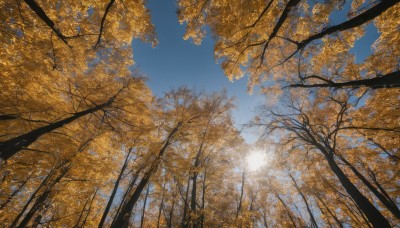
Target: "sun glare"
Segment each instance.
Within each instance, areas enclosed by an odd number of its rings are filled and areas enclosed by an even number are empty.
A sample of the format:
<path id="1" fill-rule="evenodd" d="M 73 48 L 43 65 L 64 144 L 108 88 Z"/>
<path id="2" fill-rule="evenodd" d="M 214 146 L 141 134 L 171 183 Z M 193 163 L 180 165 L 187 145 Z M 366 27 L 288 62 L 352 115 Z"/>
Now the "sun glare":
<path id="1" fill-rule="evenodd" d="M 266 157 L 265 153 L 263 153 L 258 151 L 256 152 L 252 152 L 247 156 L 246 160 L 248 169 L 251 171 L 255 171 L 262 167 L 262 166 L 266 165 Z"/>

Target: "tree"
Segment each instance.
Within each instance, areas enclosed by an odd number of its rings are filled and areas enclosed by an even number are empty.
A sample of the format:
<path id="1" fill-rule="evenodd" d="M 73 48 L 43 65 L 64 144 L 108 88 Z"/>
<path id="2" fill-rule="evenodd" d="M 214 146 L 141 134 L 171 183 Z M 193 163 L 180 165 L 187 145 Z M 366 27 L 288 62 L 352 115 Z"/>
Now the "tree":
<path id="1" fill-rule="evenodd" d="M 121 170 L 115 182 L 114 187 L 104 211 L 99 224 L 98 226 L 101 227 L 105 226 L 104 225 L 104 223 L 107 217 L 107 215 L 112 205 L 113 201 L 118 189 L 120 182 L 127 167 L 130 155 L 133 149 L 134 148 L 130 148 L 127 153 L 126 156 L 125 160 L 121 168 Z"/>
<path id="2" fill-rule="evenodd" d="M 0 142 L 1 152 L 1 159 L 7 160 L 22 150 L 32 150 L 31 144 L 49 134 L 71 125 L 77 121 L 82 123 L 86 120 L 92 120 L 88 123 L 100 122 L 100 128 L 107 127 L 114 131 L 120 131 L 122 125 L 130 125 L 134 127 L 133 119 L 143 119 L 142 117 L 136 116 L 132 110 L 145 106 L 142 102 L 142 98 L 147 99 L 152 97 L 146 92 L 146 88 L 141 78 L 133 78 L 129 75 L 120 75 L 118 82 L 112 78 L 107 78 L 106 74 L 107 68 L 100 69 L 107 66 L 99 64 L 97 69 L 89 70 L 88 74 L 93 76 L 89 78 L 88 76 L 74 77 L 66 77 L 57 87 L 53 83 L 41 85 L 41 89 L 45 90 L 45 93 L 50 99 L 43 102 L 37 95 L 38 91 L 29 90 L 20 99 L 13 101 L 6 97 L 4 97 L 6 104 L 1 112 L 8 116 L 14 116 L 15 118 L 1 121 L 2 127 L 2 136 L 3 140 Z M 25 102 L 25 96 L 30 99 L 30 92 L 32 92 L 35 100 L 27 105 Z M 10 94 L 18 93 L 20 92 L 11 90 Z M 35 111 L 42 109 L 46 111 Z M 123 74 L 128 72 L 120 71 Z M 55 100 L 50 98 L 55 96 Z M 48 85 L 49 89 L 45 88 Z M 27 131 L 26 128 L 31 129 Z"/>
<path id="3" fill-rule="evenodd" d="M 376 56 L 383 54 L 383 50 L 388 51 L 394 57 L 400 50 L 393 41 L 398 39 L 394 25 L 398 23 L 397 17 L 399 6 L 398 1 L 385 0 L 377 2 L 370 2 L 365 5 L 360 1 L 353 1 L 347 20 L 341 23 L 333 23 L 335 11 L 341 11 L 346 2 L 342 1 L 333 1 L 322 3 L 311 3 L 299 0 L 275 1 L 252 1 L 251 3 L 240 1 L 204 0 L 195 2 L 188 0 L 180 0 L 178 13 L 180 22 L 185 23 L 187 29 L 183 39 L 192 38 L 196 44 L 200 44 L 206 33 L 206 26 L 210 26 L 212 35 L 216 38 L 215 51 L 216 58 L 222 60 L 222 68 L 230 80 L 241 78 L 246 73 L 250 74 L 249 87 L 260 84 L 265 80 L 271 79 L 278 83 L 291 88 L 297 87 L 308 88 L 316 87 L 345 88 L 357 88 L 362 87 L 375 88 L 388 88 L 399 87 L 400 83 L 398 66 L 395 62 L 389 61 L 386 70 L 375 71 L 366 67 L 373 61 L 377 61 Z M 373 20 L 378 31 L 387 30 L 377 41 L 373 52 L 364 64 L 355 64 L 350 51 L 355 42 L 364 35 L 363 28 Z M 340 62 L 343 68 L 336 67 Z M 385 19 L 386 25 L 381 22 Z"/>
<path id="4" fill-rule="evenodd" d="M 17 0 L 1 3 L 0 47 L 0 104 L 0 221 L 4 226 L 17 227 L 127 227 L 136 222 L 144 227 L 289 227 L 349 227 L 398 226 L 400 215 L 397 203 L 399 195 L 399 104 L 400 78 L 399 74 L 400 38 L 398 31 L 399 0 L 314 2 L 297 0 L 269 1 L 178 0 L 178 15 L 181 23 L 186 23 L 185 39 L 190 38 L 199 44 L 209 29 L 216 40 L 215 54 L 230 80 L 249 74 L 249 88 L 269 80 L 261 90 L 269 99 L 251 125 L 260 127 L 265 133 L 254 146 L 245 144 L 232 117 L 234 102 L 224 91 L 213 93 L 198 93 L 185 87 L 174 89 L 157 100 L 152 94 L 140 72 L 133 64 L 131 41 L 135 39 L 158 44 L 145 0 L 132 1 L 98 0 L 89 2 Z M 371 26 L 380 33 L 367 57 L 360 59 L 354 48 L 360 38 L 368 37 L 366 26 Z M 267 164 L 258 170 L 250 171 L 245 164 L 245 156 L 256 147 L 268 151 Z M 339 23 L 336 17 L 350 7 L 348 17 Z"/>
<path id="5" fill-rule="evenodd" d="M 150 15 L 143 1 L 126 3 L 110 1 L 100 1 L 88 3 L 77 3 L 67 2 L 57 3 L 49 1 L 39 2 L 32 0 L 1 3 L 2 12 L 8 12 L 2 16 L 5 23 L 2 23 L 0 41 L 3 45 L 0 52 L 3 60 L 0 68 L 4 75 L 1 79 L 1 101 L 3 105 L 0 111 L 2 129 L 1 144 L 2 159 L 6 160 L 21 149 L 27 147 L 42 135 L 84 116 L 105 108 L 102 106 L 110 106 L 117 91 L 115 85 L 120 84 L 119 90 L 126 85 L 113 79 L 124 78 L 121 82 L 127 79 L 132 73 L 129 68 L 133 62 L 131 58 L 131 38 L 137 38 L 157 44 L 153 26 L 150 22 Z M 91 89 L 106 94 L 108 98 L 100 96 L 104 101 L 94 99 L 88 94 Z M 109 88 L 102 88 L 106 81 L 111 84 Z M 96 80 L 88 80 L 92 75 L 97 76 Z M 71 114 L 69 118 L 65 113 Z M 104 80 L 100 84 L 98 80 Z"/>
<path id="6" fill-rule="evenodd" d="M 281 129 L 290 132 L 290 136 L 289 141 L 299 142 L 296 146 L 306 147 L 308 150 L 318 152 L 322 154 L 329 166 L 331 170 L 336 176 L 346 191 L 365 215 L 371 224 L 390 227 L 390 223 L 374 205 L 370 202 L 366 196 L 362 194 L 343 171 L 335 160 L 340 142 L 338 141 L 341 137 L 340 131 L 346 123 L 345 115 L 347 114 L 348 104 L 348 98 L 346 94 L 341 94 L 341 96 L 328 98 L 325 102 L 319 104 L 321 108 L 315 105 L 311 102 L 301 102 L 290 99 L 287 107 L 293 113 L 289 114 L 280 114 L 272 110 L 268 110 L 273 120 L 265 126 L 271 131 Z M 316 110 L 321 111 L 328 110 L 332 113 L 320 117 L 316 115 Z"/>
<path id="7" fill-rule="evenodd" d="M 193 227 L 202 227 L 204 224 L 204 212 L 198 212 L 197 205 L 203 205 L 199 207 L 204 207 L 204 205 L 206 186 L 203 185 L 202 194 L 202 203 L 198 204 L 198 189 L 197 184 L 199 176 L 203 174 L 203 183 L 207 179 L 206 167 L 210 164 L 204 164 L 208 159 L 208 163 L 210 162 L 210 157 L 221 149 L 227 147 L 227 143 L 232 143 L 231 138 L 236 136 L 237 133 L 233 130 L 230 112 L 233 107 L 232 101 L 223 93 L 220 94 L 216 93 L 208 97 L 204 97 L 201 101 L 201 106 L 203 110 L 203 115 L 194 132 L 193 137 L 191 140 L 193 144 L 189 146 L 189 150 L 193 150 L 193 160 L 191 170 L 192 175 L 191 180 L 192 185 L 191 186 L 190 204 L 191 216 L 190 221 Z M 232 132 L 232 135 L 228 135 L 227 132 Z M 200 208 L 200 210 L 204 210 L 204 208 Z M 200 171 L 204 168 L 204 171 Z"/>
<path id="8" fill-rule="evenodd" d="M 176 139 L 180 135 L 185 132 L 190 125 L 200 117 L 199 110 L 197 105 L 198 99 L 197 95 L 185 88 L 180 89 L 166 94 L 165 104 L 166 112 L 162 114 L 167 118 L 168 122 L 165 122 L 166 126 L 164 127 L 167 129 L 165 139 L 149 151 L 155 153 L 155 158 L 150 162 L 149 166 L 144 173 L 142 178 L 134 191 L 130 194 L 129 199 L 122 208 L 120 213 L 111 227 L 124 227 L 128 226 L 131 212 L 143 190 L 148 183 L 153 174 L 158 170 L 161 160 L 164 156 L 164 154 L 171 145 Z"/>
<path id="9" fill-rule="evenodd" d="M 145 1 L 140 1 L 129 3 L 125 3 L 105 0 L 88 3 L 78 3 L 70 2 L 56 3 L 47 1 L 43 2 L 39 2 L 32 0 L 26 0 L 10 3 L 6 3 L 2 4 L 2 8 L 11 14 L 7 17 L 12 19 L 2 26 L 8 30 L 4 30 L 6 35 L 15 39 L 21 38 L 29 42 L 42 39 L 52 39 L 53 34 L 65 46 L 71 48 L 87 48 L 92 47 L 94 50 L 100 46 L 105 47 L 114 45 L 120 47 L 130 43 L 132 36 L 147 41 L 157 42 L 154 36 L 154 28 L 150 21 L 150 15 L 145 6 Z M 22 35 L 17 33 L 19 29 L 23 31 Z M 122 27 L 124 32 L 115 32 L 120 30 Z"/>

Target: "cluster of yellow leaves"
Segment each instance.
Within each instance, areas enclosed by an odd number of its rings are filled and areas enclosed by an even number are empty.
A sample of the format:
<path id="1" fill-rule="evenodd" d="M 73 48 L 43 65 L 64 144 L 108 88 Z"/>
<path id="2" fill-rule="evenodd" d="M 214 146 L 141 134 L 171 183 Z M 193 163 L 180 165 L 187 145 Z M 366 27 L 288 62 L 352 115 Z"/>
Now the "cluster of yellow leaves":
<path id="1" fill-rule="evenodd" d="M 312 4 L 302 1 L 292 8 L 286 17 L 282 15 L 286 5 L 292 1 L 251 1 L 251 3 L 238 0 L 228 2 L 223 0 L 207 0 L 201 1 L 179 0 L 179 21 L 187 24 L 185 39 L 193 38 L 194 43 L 199 44 L 204 37 L 208 27 L 216 41 L 215 48 L 215 58 L 222 61 L 221 65 L 227 77 L 231 80 L 237 79 L 247 74 L 249 75 L 249 87 L 262 84 L 266 80 L 272 80 L 269 76 L 273 75 L 274 79 L 285 84 L 299 81 L 299 74 L 304 76 L 316 74 L 328 79 L 334 79 L 339 82 L 354 79 L 354 75 L 361 75 L 365 76 L 364 67 L 353 67 L 353 75 L 348 76 L 346 71 L 339 69 L 353 63 L 347 60 L 351 55 L 351 51 L 356 41 L 365 35 L 362 26 L 342 31 L 323 37 L 322 42 L 317 40 L 307 46 L 295 56 L 291 56 L 296 50 L 296 42 L 300 42 L 315 34 L 323 31 L 328 27 L 334 25 L 331 21 L 336 18 L 332 15 L 342 9 L 346 1 L 339 0 Z M 398 3 L 374 20 L 376 27 L 381 33 L 379 38 L 375 43 L 376 52 L 380 52 L 378 59 L 384 59 L 382 55 L 391 56 L 389 61 L 384 64 L 391 68 L 383 73 L 389 72 L 397 67 L 396 60 L 399 45 L 398 28 Z M 373 7 L 375 3 L 356 0 L 351 3 L 351 11 L 358 15 L 364 8 Z M 275 27 L 281 18 L 283 22 L 280 27 Z"/>

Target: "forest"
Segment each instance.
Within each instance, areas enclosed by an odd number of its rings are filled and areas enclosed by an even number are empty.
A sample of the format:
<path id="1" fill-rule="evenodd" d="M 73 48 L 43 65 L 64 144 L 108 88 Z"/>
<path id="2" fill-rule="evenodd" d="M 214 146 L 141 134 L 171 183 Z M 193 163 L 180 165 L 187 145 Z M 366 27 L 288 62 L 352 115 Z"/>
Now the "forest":
<path id="1" fill-rule="evenodd" d="M 183 84 L 168 91 L 156 91 L 148 85 L 153 75 L 146 75 L 136 63 L 134 39 L 156 48 L 163 45 L 157 33 L 158 24 L 152 23 L 155 16 L 145 0 L 93 0 L 87 1 L 55 0 L 0 0 L 0 227 L 112 227 L 182 227 L 186 228 L 223 227 L 341 227 L 400 227 L 400 0 L 155 0 L 148 0 L 158 4 L 168 1 L 175 6 L 175 19 L 186 32 L 180 39 L 201 49 L 206 39 L 212 39 L 214 50 L 208 54 L 233 84 L 244 78 L 253 97 L 261 97 L 263 101 L 252 113 L 251 121 L 241 125 L 235 121 L 234 110 L 240 108 L 234 96 L 221 87 L 218 91 L 209 91 Z M 253 134 L 256 140 L 250 144 L 244 137 L 245 132 Z M 357 45 L 364 40 L 371 40 L 370 45 Z M 376 37 L 369 35 L 372 29 Z"/>

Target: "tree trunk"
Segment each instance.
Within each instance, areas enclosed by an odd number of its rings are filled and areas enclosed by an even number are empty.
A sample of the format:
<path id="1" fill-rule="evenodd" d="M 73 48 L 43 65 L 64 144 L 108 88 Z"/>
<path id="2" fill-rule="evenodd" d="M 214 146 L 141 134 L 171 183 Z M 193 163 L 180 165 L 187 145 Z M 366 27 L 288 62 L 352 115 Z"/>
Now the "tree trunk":
<path id="1" fill-rule="evenodd" d="M 140 228 L 143 228 L 145 216 L 145 212 L 146 208 L 147 200 L 149 193 L 150 188 L 150 184 L 148 184 L 144 200 L 143 205 L 142 213 L 141 217 L 141 221 Z"/>
<path id="2" fill-rule="evenodd" d="M 33 205 L 25 216 L 24 218 L 17 227 L 22 228 L 27 227 L 29 223 L 34 216 L 42 207 L 45 202 L 48 198 L 53 189 L 67 173 L 71 167 L 71 165 L 69 164 L 65 164 L 67 165 L 63 167 L 62 166 L 59 174 L 56 178 L 39 197 L 38 197 Z"/>
<path id="3" fill-rule="evenodd" d="M 168 227 L 171 228 L 173 227 L 172 223 L 173 221 L 173 217 L 175 202 L 175 196 L 173 193 L 173 199 L 172 203 L 169 217 L 168 221 L 169 221 L 168 223 Z"/>
<path id="4" fill-rule="evenodd" d="M 186 189 L 186 193 L 184 205 L 183 214 L 181 223 L 181 227 L 188 227 L 186 219 L 187 215 L 188 202 L 189 196 L 190 183 L 191 177 L 190 179 L 190 175 L 189 173 Z"/>
<path id="5" fill-rule="evenodd" d="M 90 198 L 89 198 L 86 200 L 81 212 L 77 221 L 73 227 L 74 228 L 78 228 L 82 218 L 83 218 L 84 212 L 86 211 L 86 207 L 89 202 Z"/>
<path id="6" fill-rule="evenodd" d="M 341 156 L 338 157 L 352 170 L 352 171 L 368 188 L 379 200 L 396 218 L 400 218 L 400 211 L 398 207 L 394 203 L 390 201 L 382 194 L 359 172 L 358 171 L 354 166 L 343 157 Z"/>
<path id="7" fill-rule="evenodd" d="M 107 217 L 107 215 L 112 205 L 113 201 L 118 189 L 120 181 L 127 166 L 129 159 L 130 153 L 131 155 L 132 147 L 127 154 L 123 165 L 115 183 L 114 186 L 113 190 L 110 196 L 109 200 L 103 213 L 102 217 L 98 226 L 100 228 L 104 226 L 104 223 Z"/>
<path id="8" fill-rule="evenodd" d="M 200 218 L 200 227 L 202 228 L 204 227 L 205 219 L 205 203 L 206 187 L 207 187 L 206 184 L 207 170 L 206 168 L 208 167 L 205 167 L 203 179 L 202 188 L 202 201 L 201 208 L 202 210 Z"/>
<path id="9" fill-rule="evenodd" d="M 241 211 L 242 206 L 242 202 L 244 191 L 245 175 L 245 171 L 243 171 L 242 174 L 241 189 L 240 196 L 237 209 L 236 218 L 238 218 Z"/>
<path id="10" fill-rule="evenodd" d="M 262 211 L 262 215 L 263 223 L 265 227 L 265 228 L 269 228 L 267 220 L 267 216 L 266 211 L 264 208 Z"/>
<path id="11" fill-rule="evenodd" d="M 201 149 L 201 145 L 200 148 L 196 156 L 195 161 L 193 168 L 194 169 L 193 173 L 192 182 L 191 203 L 190 205 L 192 218 L 190 218 L 193 228 L 197 228 L 198 226 L 198 217 L 196 208 L 197 190 L 197 181 L 198 173 L 197 168 L 199 167 L 200 163 Z"/>
<path id="12" fill-rule="evenodd" d="M 363 219 L 365 224 L 369 227 L 371 228 L 373 227 L 369 221 L 368 220 L 368 219 L 362 211 L 354 201 L 354 200 L 351 199 L 357 210 L 358 215 Z"/>
<path id="13" fill-rule="evenodd" d="M 318 228 L 318 226 L 316 222 L 315 218 L 308 203 L 306 198 L 305 197 L 297 184 L 297 183 L 293 176 L 289 173 L 290 178 L 291 178 L 294 183 L 296 190 L 298 191 L 302 198 L 305 203 L 307 211 L 308 211 L 311 221 L 312 225 L 312 227 L 314 227 Z"/>
<path id="14" fill-rule="evenodd" d="M 149 181 L 150 178 L 153 173 L 152 168 L 144 174 L 144 176 L 136 188 L 131 197 L 127 202 L 121 209 L 121 211 L 114 223 L 111 227 L 120 228 L 124 228 L 129 226 L 129 222 L 131 214 L 132 211 L 142 192 L 145 187 Z M 154 166 L 158 166 L 158 162 L 157 161 L 157 165 Z M 153 163 L 152 167 L 155 164 Z"/>
<path id="15" fill-rule="evenodd" d="M 396 205 L 396 204 L 389 195 L 383 187 L 378 181 L 376 177 L 376 176 L 371 169 L 368 169 L 368 173 L 369 173 L 372 179 L 378 188 L 381 192 L 386 198 L 386 199 L 394 205 Z"/>
<path id="16" fill-rule="evenodd" d="M 47 125 L 36 129 L 24 134 L 8 140 L 0 142 L 0 149 L 1 153 L 0 155 L 0 159 L 6 161 L 13 156 L 18 152 L 26 148 L 34 142 L 40 137 L 61 127 L 72 122 L 77 119 L 84 116 L 95 112 L 99 110 L 112 104 L 115 98 L 111 98 L 106 102 L 102 104 L 86 110 L 76 113 L 70 117 Z"/>
<path id="17" fill-rule="evenodd" d="M 321 202 L 328 212 L 334 219 L 340 228 L 343 228 L 343 226 L 339 219 L 337 217 L 330 209 L 320 197 L 316 195 L 316 198 Z"/>
<path id="18" fill-rule="evenodd" d="M 29 199 L 21 210 L 20 212 L 14 220 L 10 227 L 16 227 L 20 219 L 23 215 L 27 209 L 28 207 L 31 203 L 36 197 L 36 196 L 42 188 L 43 187 L 45 186 L 54 173 L 55 171 L 55 169 L 52 169 L 47 176 L 46 176 L 38 187 L 33 193 Z"/>
<path id="19" fill-rule="evenodd" d="M 14 196 L 18 194 L 25 185 L 28 182 L 32 175 L 29 176 L 29 177 L 22 182 L 22 184 L 17 187 L 7 198 L 0 206 L 0 211 L 11 201 Z"/>
<path id="20" fill-rule="evenodd" d="M 114 224 L 119 215 L 122 208 L 125 204 L 128 198 L 129 193 L 131 192 L 137 180 L 142 169 L 143 168 L 139 168 L 136 172 L 129 184 L 128 187 L 125 192 L 120 203 L 116 212 L 113 217 L 114 217 L 112 223 L 110 224 Z"/>
<path id="21" fill-rule="evenodd" d="M 97 49 L 96 48 L 100 43 L 102 34 L 103 34 L 104 25 L 106 20 L 107 15 L 109 12 L 111 8 L 115 1 L 116 0 L 110 0 L 110 1 L 107 6 L 102 18 L 101 21 L 99 32 L 99 35 L 96 43 L 93 48 L 93 49 Z"/>
<path id="22" fill-rule="evenodd" d="M 79 227 L 85 227 L 86 221 L 87 223 L 87 218 L 88 218 L 91 211 L 91 209 L 93 205 L 93 203 L 98 191 L 98 189 L 97 187 L 94 193 L 89 206 L 88 211 L 86 215 L 84 220 L 83 221 L 81 226 Z"/>
<path id="23" fill-rule="evenodd" d="M 389 222 L 387 220 L 370 202 L 351 182 L 336 163 L 334 160 L 333 156 L 325 155 L 326 158 L 331 169 L 335 174 L 346 191 L 351 197 L 366 216 L 369 222 L 375 227 L 391 227 Z"/>
<path id="24" fill-rule="evenodd" d="M 348 203 L 344 203 L 344 204 L 347 209 L 347 212 L 346 210 L 344 211 L 348 217 L 352 219 L 356 223 L 357 227 L 362 227 L 362 223 L 363 224 L 358 217 L 362 217 L 362 215 L 359 215 L 359 216 L 354 213 L 357 213 L 354 209 L 349 206 Z M 369 228 L 370 226 L 370 225 L 368 221 L 369 220 L 364 220 L 367 222 L 368 226 Z"/>
<path id="25" fill-rule="evenodd" d="M 324 214 L 324 217 L 326 217 L 326 221 L 324 222 L 328 223 L 329 227 L 331 228 L 332 226 L 332 225 L 328 217 L 329 216 L 326 216 L 326 214 L 322 207 L 317 203 L 319 202 L 316 202 L 316 205 L 320 211 L 323 216 Z"/>
<path id="26" fill-rule="evenodd" d="M 166 182 L 165 179 L 165 175 L 164 178 L 162 189 L 162 196 L 159 208 L 157 222 L 157 228 L 161 227 L 160 226 L 160 223 L 161 215 L 164 205 L 163 207 L 164 203 L 164 195 L 165 189 L 164 191 Z"/>
<path id="27" fill-rule="evenodd" d="M 111 225 L 111 227 L 118 228 L 123 228 L 128 227 L 131 214 L 132 211 L 144 188 L 147 184 L 152 176 L 157 170 L 161 159 L 163 155 L 171 143 L 171 141 L 175 135 L 179 130 L 183 123 L 179 121 L 177 124 L 168 135 L 161 148 L 156 159 L 152 163 L 149 169 L 145 173 L 142 179 L 136 188 L 131 197 L 123 207 L 122 206 L 121 212 L 116 219 L 114 224 Z"/>
<path id="28" fill-rule="evenodd" d="M 286 204 L 279 195 L 280 194 L 276 193 L 275 194 L 280 202 L 282 203 L 287 213 L 287 214 L 293 225 L 293 227 L 295 227 L 296 228 L 297 226 L 295 222 L 293 217 L 292 216 L 291 210 L 288 208 Z"/>

